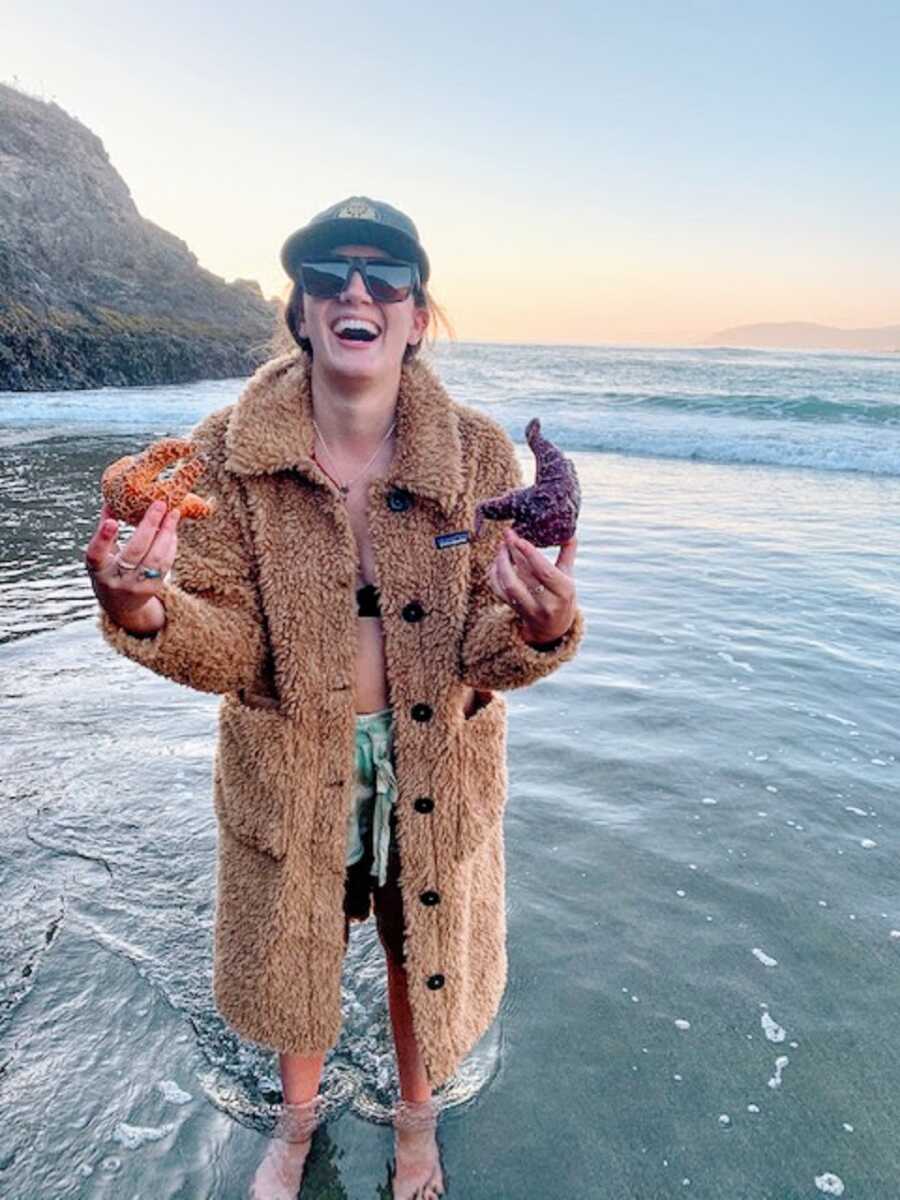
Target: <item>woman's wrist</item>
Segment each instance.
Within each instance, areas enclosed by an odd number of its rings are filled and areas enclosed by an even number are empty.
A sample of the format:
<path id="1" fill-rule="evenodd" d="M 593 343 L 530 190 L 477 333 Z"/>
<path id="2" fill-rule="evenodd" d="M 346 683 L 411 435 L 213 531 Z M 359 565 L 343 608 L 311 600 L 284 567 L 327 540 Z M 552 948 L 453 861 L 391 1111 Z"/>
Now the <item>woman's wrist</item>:
<path id="1" fill-rule="evenodd" d="M 569 629 L 555 638 L 549 639 L 541 635 L 536 635 L 530 631 L 520 622 L 518 625 L 518 631 L 523 640 L 533 649 L 541 651 L 551 651 L 556 649 L 563 643 L 569 632 Z"/>
<path id="2" fill-rule="evenodd" d="M 166 609 L 158 597 L 154 596 L 148 599 L 139 609 L 118 615 L 114 613 L 108 613 L 111 620 L 127 633 L 139 637 L 150 637 L 159 632 L 166 624 Z"/>
<path id="3" fill-rule="evenodd" d="M 547 652 L 555 650 L 565 641 L 565 634 L 551 641 L 543 643 L 528 641 L 531 648 L 540 651 Z"/>

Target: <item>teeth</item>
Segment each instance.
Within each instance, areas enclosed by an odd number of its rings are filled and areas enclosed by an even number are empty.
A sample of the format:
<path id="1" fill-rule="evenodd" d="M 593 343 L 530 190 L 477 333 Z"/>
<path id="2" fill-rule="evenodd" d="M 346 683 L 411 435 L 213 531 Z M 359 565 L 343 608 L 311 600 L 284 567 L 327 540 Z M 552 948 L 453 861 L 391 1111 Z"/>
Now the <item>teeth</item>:
<path id="1" fill-rule="evenodd" d="M 337 335 L 347 329 L 359 329 L 367 331 L 377 335 L 380 333 L 379 327 L 373 322 L 358 318 L 340 318 L 332 327 L 333 332 Z"/>

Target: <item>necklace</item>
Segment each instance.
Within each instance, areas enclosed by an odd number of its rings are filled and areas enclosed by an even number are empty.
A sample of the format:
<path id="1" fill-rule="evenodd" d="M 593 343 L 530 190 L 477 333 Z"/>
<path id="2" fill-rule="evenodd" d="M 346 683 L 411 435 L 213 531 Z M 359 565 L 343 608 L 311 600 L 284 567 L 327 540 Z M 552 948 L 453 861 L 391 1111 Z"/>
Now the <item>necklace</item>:
<path id="1" fill-rule="evenodd" d="M 380 452 L 383 445 L 387 440 L 396 425 L 396 421 L 394 421 L 377 447 L 375 452 L 360 472 L 344 484 L 330 476 L 336 484 L 343 498 L 346 499 L 352 484 L 362 477 Z M 326 452 L 334 465 L 335 461 L 317 424 L 313 418 L 313 424 Z M 313 449 L 313 457 L 315 460 L 315 449 Z"/>

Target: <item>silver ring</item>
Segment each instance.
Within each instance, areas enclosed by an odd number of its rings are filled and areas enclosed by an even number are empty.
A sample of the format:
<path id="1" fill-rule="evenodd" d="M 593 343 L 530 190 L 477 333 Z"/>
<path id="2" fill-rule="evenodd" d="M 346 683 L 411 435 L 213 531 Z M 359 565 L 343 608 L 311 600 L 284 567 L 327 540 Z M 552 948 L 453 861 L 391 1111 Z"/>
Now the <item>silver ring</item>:
<path id="1" fill-rule="evenodd" d="M 124 568 L 126 570 L 135 570 L 141 564 L 134 564 L 126 563 L 123 559 L 118 559 L 117 564 L 120 568 Z"/>
<path id="2" fill-rule="evenodd" d="M 140 573 L 143 578 L 153 579 L 162 577 L 162 573 L 160 570 L 153 568 L 143 568 Z"/>
<path id="3" fill-rule="evenodd" d="M 545 590 L 545 585 L 541 585 L 539 584 L 536 588 L 530 589 L 533 595 L 536 595 Z"/>

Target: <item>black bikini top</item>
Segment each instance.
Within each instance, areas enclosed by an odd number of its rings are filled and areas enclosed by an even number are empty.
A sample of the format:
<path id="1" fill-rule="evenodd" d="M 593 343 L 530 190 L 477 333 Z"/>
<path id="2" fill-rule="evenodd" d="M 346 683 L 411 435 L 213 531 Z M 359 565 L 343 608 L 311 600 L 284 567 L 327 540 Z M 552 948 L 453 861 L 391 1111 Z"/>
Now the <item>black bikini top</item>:
<path id="1" fill-rule="evenodd" d="M 369 583 L 357 589 L 358 615 L 368 617 L 380 617 L 381 613 L 377 589 L 373 584 Z"/>

